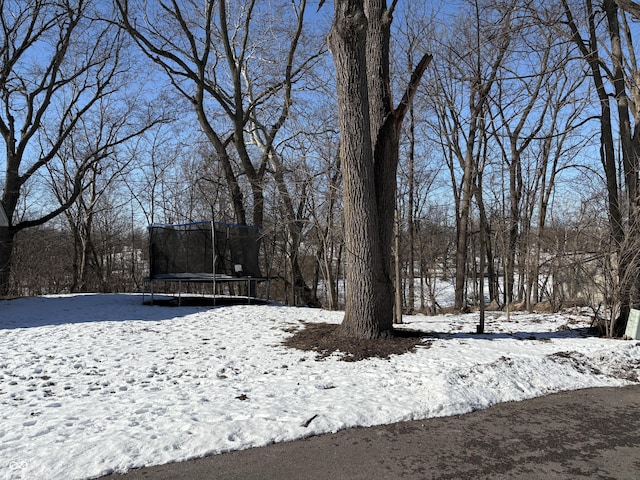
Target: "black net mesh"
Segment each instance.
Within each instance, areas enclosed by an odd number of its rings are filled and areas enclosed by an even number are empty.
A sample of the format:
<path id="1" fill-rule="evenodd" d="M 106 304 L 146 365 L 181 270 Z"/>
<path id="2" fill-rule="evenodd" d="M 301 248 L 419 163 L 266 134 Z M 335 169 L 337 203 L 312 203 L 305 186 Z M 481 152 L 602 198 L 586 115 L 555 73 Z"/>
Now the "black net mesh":
<path id="1" fill-rule="evenodd" d="M 153 225 L 149 227 L 150 241 L 150 274 L 152 278 L 161 275 L 184 274 L 212 274 L 245 277 L 261 277 L 258 259 L 259 241 L 260 237 L 258 228 L 238 225 L 215 223 L 213 233 L 211 222 L 177 225 Z M 213 247 L 215 237 L 215 253 Z M 216 263 L 214 272 L 214 257 Z"/>

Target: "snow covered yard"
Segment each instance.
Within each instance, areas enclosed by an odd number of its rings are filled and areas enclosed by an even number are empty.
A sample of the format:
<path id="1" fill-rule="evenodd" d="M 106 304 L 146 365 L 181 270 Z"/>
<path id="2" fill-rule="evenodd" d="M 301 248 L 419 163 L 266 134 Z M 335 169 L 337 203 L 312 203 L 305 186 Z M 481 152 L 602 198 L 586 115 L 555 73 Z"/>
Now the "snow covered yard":
<path id="1" fill-rule="evenodd" d="M 61 295 L 0 302 L 0 479 L 82 479 L 142 466 L 182 460 L 330 432 L 345 428 L 464 413 L 501 402 L 521 400 L 562 390 L 599 386 L 623 386 L 640 378 L 640 342 L 594 338 L 584 335 L 590 319 L 568 314 L 513 314 L 510 323 L 499 313 L 487 315 L 486 334 L 476 335 L 477 314 L 432 317 L 406 316 L 404 328 L 435 333 L 415 351 L 387 359 L 373 358 L 356 362 L 343 362 L 337 354 L 318 361 L 315 354 L 285 347 L 281 343 L 306 322 L 340 323 L 343 313 L 281 306 L 168 307 L 144 306 L 139 295 Z"/>

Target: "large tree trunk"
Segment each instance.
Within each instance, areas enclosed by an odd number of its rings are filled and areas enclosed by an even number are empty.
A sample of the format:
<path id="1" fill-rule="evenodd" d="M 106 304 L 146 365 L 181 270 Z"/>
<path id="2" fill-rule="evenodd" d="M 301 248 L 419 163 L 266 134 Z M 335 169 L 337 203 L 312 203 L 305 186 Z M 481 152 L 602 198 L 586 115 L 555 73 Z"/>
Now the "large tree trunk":
<path id="1" fill-rule="evenodd" d="M 398 146 L 400 126 L 421 77 L 432 57 L 425 55 L 416 67 L 406 91 L 398 107 L 394 110 L 392 106 L 389 67 L 389 47 L 392 12 L 388 10 L 384 0 L 336 0 L 334 21 L 327 40 L 334 57 L 339 109 L 338 115 L 341 134 L 340 154 L 343 176 L 345 227 L 345 243 L 347 254 L 347 283 L 344 321 L 340 327 L 343 335 L 361 338 L 376 338 L 388 336 L 393 328 L 394 301 L 391 264 L 396 187 L 396 176 L 399 154 Z"/>
<path id="2" fill-rule="evenodd" d="M 382 272 L 379 280 L 379 294 L 388 299 L 383 305 L 384 310 L 380 312 L 383 324 L 388 325 L 388 315 L 394 322 L 394 285 L 392 279 L 392 248 L 396 210 L 397 170 L 399 161 L 399 124 L 394 114 L 391 96 L 389 62 L 390 28 L 392 19 L 391 14 L 387 9 L 385 0 L 364 0 L 364 6 L 368 22 L 366 45 L 367 76 L 369 96 L 369 109 L 371 140 L 374 158 L 375 194 L 376 199 Z M 399 283 L 396 288 L 402 288 Z"/>
<path id="3" fill-rule="evenodd" d="M 16 145 L 9 142 L 5 151 L 7 164 L 6 169 L 7 176 L 5 182 L 5 188 L 1 201 L 9 223 L 9 227 L 0 227 L 0 296 L 5 296 L 9 294 L 10 290 L 10 277 L 15 231 L 12 227 L 12 220 L 20 193 L 20 188 L 18 171 L 19 165 L 19 160 L 13 153 Z"/>
<path id="4" fill-rule="evenodd" d="M 335 5 L 335 17 L 328 41 L 336 63 L 340 129 L 342 134 L 341 149 L 345 212 L 345 241 L 347 248 L 347 284 L 345 316 L 341 329 L 344 335 L 364 338 L 375 338 L 388 335 L 393 327 L 394 296 L 391 275 L 391 250 L 395 204 L 395 188 L 398 152 L 396 126 L 391 114 L 388 79 L 388 29 L 390 20 L 384 1 L 337 1 Z"/>
<path id="5" fill-rule="evenodd" d="M 8 295 L 10 292 L 10 278 L 12 254 L 14 239 L 14 233 L 9 227 L 0 227 L 0 297 Z"/>
<path id="6" fill-rule="evenodd" d="M 333 54 L 337 74 L 336 79 L 339 108 L 339 125 L 342 136 L 340 155 L 343 172 L 345 239 L 347 254 L 345 316 L 341 328 L 343 334 L 363 338 L 377 338 L 391 331 L 393 323 L 393 295 L 380 295 L 390 289 L 383 267 L 382 247 L 380 243 L 374 169 L 374 160 L 370 129 L 366 50 L 367 22 L 362 1 L 336 0 L 335 5 L 335 18 L 327 40 Z"/>

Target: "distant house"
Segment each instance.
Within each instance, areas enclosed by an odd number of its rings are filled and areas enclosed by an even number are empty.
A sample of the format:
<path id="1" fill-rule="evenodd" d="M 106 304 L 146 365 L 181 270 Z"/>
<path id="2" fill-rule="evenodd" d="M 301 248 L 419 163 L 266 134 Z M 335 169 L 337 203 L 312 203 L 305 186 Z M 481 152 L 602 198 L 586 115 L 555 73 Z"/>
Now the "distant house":
<path id="1" fill-rule="evenodd" d="M 0 203 L 0 227 L 7 227 L 9 226 L 9 222 L 3 206 L 1 202 Z"/>

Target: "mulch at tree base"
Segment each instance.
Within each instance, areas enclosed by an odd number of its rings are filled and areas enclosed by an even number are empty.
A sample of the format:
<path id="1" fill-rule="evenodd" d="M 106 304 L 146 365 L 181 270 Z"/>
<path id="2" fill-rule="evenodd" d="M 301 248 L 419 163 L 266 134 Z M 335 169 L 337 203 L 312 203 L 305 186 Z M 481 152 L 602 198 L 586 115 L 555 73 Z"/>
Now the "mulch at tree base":
<path id="1" fill-rule="evenodd" d="M 417 331 L 412 331 L 395 328 L 390 336 L 373 340 L 357 339 L 340 335 L 339 325 L 323 323 L 304 323 L 303 327 L 294 331 L 293 335 L 282 342 L 285 346 L 305 351 L 315 351 L 319 360 L 335 354 L 339 355 L 343 361 L 357 361 L 373 357 L 386 359 L 393 355 L 400 355 L 408 352 L 412 352 L 419 347 L 428 348 L 432 343 L 428 340 L 433 334 Z"/>

